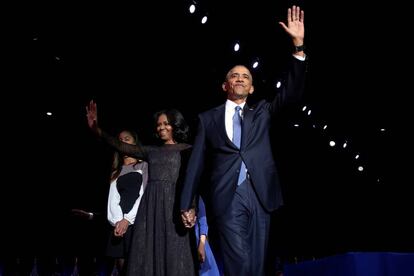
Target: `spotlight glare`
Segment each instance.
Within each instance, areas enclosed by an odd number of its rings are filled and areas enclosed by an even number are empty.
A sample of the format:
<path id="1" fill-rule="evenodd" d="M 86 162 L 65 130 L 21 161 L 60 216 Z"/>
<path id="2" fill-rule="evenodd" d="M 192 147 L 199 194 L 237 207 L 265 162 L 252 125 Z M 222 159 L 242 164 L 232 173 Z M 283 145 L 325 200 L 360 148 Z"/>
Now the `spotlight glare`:
<path id="1" fill-rule="evenodd" d="M 206 17 L 208 16 L 204 16 L 201 21 L 202 24 L 205 24 L 206 23 L 208 18 Z"/>
<path id="2" fill-rule="evenodd" d="M 381 128 L 380 130 L 381 132 L 385 132 L 385 128 Z"/>
<path id="3" fill-rule="evenodd" d="M 363 166 L 358 166 L 358 171 L 362 172 L 364 170 Z"/>
<path id="4" fill-rule="evenodd" d="M 255 61 L 253 65 L 253 68 L 257 68 L 259 63 L 258 61 Z"/>
<path id="5" fill-rule="evenodd" d="M 309 109 L 307 114 L 308 116 L 312 114 L 310 113 L 313 112 Z"/>
<path id="6" fill-rule="evenodd" d="M 52 114 L 52 112 L 46 112 L 47 117 L 48 116 L 51 116 Z"/>
<path id="7" fill-rule="evenodd" d="M 307 108 L 306 104 L 304 107 L 303 105 L 302 111 L 305 111 Z"/>
<path id="8" fill-rule="evenodd" d="M 299 124 L 294 124 L 294 127 L 299 127 Z"/>
<path id="9" fill-rule="evenodd" d="M 344 142 L 343 144 L 343 148 L 346 148 L 347 146 L 347 142 Z"/>
<path id="10" fill-rule="evenodd" d="M 326 130 L 327 129 L 327 125 L 324 125 L 323 128 L 323 130 Z"/>
<path id="11" fill-rule="evenodd" d="M 239 43 L 236 43 L 234 46 L 234 51 L 237 51 L 235 52 L 239 51 L 240 47 Z"/>
<path id="12" fill-rule="evenodd" d="M 336 143 L 334 142 L 336 141 L 331 140 L 329 143 L 330 146 L 333 147 L 334 147 Z"/>
<path id="13" fill-rule="evenodd" d="M 360 155 L 358 154 L 356 154 L 355 157 L 355 159 L 359 159 Z"/>
<path id="14" fill-rule="evenodd" d="M 281 86 L 281 82 L 279 80 L 276 85 L 276 88 L 280 88 Z"/>
<path id="15" fill-rule="evenodd" d="M 191 6 L 190 4 L 189 11 L 192 15 L 194 13 L 196 8 L 194 4 L 192 4 Z"/>

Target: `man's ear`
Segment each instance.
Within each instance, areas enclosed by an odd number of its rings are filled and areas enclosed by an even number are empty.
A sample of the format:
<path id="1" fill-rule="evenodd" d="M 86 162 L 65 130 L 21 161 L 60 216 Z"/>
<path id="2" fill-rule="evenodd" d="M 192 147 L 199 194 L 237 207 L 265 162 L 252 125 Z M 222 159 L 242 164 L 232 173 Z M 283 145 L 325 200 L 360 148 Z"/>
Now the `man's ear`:
<path id="1" fill-rule="evenodd" d="M 227 89 L 227 84 L 228 83 L 224 82 L 223 81 L 222 86 L 223 91 L 227 92 L 228 88 Z"/>
<path id="2" fill-rule="evenodd" d="M 253 85 L 250 87 L 249 94 L 253 94 L 254 90 L 254 86 Z"/>

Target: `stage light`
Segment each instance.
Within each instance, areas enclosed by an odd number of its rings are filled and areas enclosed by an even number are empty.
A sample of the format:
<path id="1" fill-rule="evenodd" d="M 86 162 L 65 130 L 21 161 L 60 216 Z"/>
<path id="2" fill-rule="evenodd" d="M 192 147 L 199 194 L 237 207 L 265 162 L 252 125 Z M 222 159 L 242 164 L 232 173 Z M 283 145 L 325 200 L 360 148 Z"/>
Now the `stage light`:
<path id="1" fill-rule="evenodd" d="M 276 84 L 276 88 L 280 88 L 281 87 L 281 83 L 279 80 Z"/>
<path id="2" fill-rule="evenodd" d="M 46 112 L 47 117 L 48 116 L 52 116 L 52 112 Z"/>
<path id="3" fill-rule="evenodd" d="M 196 8 L 194 4 L 192 4 L 191 6 L 190 4 L 189 11 L 192 15 L 194 13 Z"/>
<path id="4" fill-rule="evenodd" d="M 235 52 L 239 51 L 240 47 L 239 43 L 236 43 L 234 46 L 234 51 L 237 51 Z"/>
<path id="5" fill-rule="evenodd" d="M 208 17 L 206 16 L 204 16 L 201 21 L 202 24 L 205 24 L 207 21 Z"/>
<path id="6" fill-rule="evenodd" d="M 252 66 L 253 68 L 257 68 L 259 64 L 259 62 L 257 61 L 255 61 Z"/>
<path id="7" fill-rule="evenodd" d="M 329 143 L 330 146 L 333 147 L 336 145 L 335 141 L 331 140 Z"/>

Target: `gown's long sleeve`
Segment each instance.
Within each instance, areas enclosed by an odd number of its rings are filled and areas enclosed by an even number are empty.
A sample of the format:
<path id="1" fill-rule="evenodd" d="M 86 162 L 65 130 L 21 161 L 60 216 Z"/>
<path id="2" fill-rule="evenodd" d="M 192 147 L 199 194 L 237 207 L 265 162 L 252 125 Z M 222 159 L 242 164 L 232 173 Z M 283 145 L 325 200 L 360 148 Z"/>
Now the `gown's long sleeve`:
<path id="1" fill-rule="evenodd" d="M 108 144 L 114 148 L 118 151 L 129 156 L 134 157 L 141 160 L 148 161 L 146 151 L 144 146 L 136 145 L 125 143 L 110 135 L 102 131 L 101 135 L 101 139 Z"/>

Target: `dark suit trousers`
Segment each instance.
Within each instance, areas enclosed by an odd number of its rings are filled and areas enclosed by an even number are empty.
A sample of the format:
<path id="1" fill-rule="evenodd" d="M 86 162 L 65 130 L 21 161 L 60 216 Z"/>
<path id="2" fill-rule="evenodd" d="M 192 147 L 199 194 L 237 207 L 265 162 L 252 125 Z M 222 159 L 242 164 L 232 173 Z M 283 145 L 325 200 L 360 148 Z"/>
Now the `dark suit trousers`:
<path id="1" fill-rule="evenodd" d="M 246 179 L 242 184 L 238 186 L 230 206 L 223 215 L 219 216 L 216 222 L 216 226 L 219 242 L 220 254 L 217 258 L 221 258 L 224 266 L 224 272 L 226 276 L 264 275 L 266 254 L 268 241 L 270 218 L 270 214 L 263 209 L 253 189 L 250 179 Z"/>

